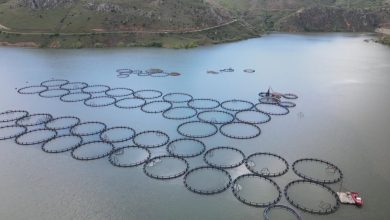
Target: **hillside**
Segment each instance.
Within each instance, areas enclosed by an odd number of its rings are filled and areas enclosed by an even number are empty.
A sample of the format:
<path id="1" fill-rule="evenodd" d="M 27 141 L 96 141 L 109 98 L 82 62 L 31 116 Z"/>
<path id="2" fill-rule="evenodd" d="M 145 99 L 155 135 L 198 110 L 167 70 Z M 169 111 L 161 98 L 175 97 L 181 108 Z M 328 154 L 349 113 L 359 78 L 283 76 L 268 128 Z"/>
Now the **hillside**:
<path id="1" fill-rule="evenodd" d="M 242 0 L 135 0 L 129 1 L 125 0 L 0 0 L 0 42 L 6 46 L 11 44 L 47 47 L 93 47 L 116 46 L 158 46 L 179 48 L 186 47 L 193 47 L 198 45 L 231 41 L 253 37 L 269 31 L 303 32 L 308 31 L 335 31 L 372 32 L 383 24 L 390 23 L 390 8 L 389 0 Z"/>

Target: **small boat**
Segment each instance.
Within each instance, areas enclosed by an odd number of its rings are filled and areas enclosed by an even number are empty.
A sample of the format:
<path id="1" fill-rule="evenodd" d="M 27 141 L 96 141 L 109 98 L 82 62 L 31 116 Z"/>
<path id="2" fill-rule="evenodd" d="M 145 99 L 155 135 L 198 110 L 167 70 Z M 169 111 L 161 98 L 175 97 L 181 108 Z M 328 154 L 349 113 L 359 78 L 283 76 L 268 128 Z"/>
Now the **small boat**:
<path id="1" fill-rule="evenodd" d="M 360 207 L 361 206 L 363 205 L 363 201 L 361 197 L 360 197 L 358 192 L 337 192 L 337 194 L 341 203 L 346 204 L 353 204 Z"/>

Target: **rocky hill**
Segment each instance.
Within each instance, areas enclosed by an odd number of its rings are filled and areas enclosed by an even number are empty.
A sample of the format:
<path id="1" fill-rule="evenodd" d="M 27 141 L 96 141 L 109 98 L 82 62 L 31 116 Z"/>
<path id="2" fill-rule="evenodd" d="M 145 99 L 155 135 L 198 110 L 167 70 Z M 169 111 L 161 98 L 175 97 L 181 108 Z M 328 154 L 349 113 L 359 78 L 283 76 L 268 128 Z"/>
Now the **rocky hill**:
<path id="1" fill-rule="evenodd" d="M 45 47 L 90 47 L 113 46 L 140 46 L 191 47 L 203 44 L 216 43 L 237 40 L 257 36 L 263 33 L 271 31 L 304 32 L 311 31 L 316 32 L 327 31 L 372 32 L 383 24 L 390 23 L 390 0 L 220 0 L 53 0 L 0 0 L 0 41 L 4 44 L 25 43 Z"/>

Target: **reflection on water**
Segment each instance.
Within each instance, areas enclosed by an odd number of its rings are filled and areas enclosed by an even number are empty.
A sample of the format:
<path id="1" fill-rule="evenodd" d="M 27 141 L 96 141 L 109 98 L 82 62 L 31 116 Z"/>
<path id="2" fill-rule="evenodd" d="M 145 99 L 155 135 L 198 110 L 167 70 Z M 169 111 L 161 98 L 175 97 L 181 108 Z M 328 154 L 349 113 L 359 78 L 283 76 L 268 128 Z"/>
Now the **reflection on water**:
<path id="1" fill-rule="evenodd" d="M 182 121 L 166 120 L 159 114 L 147 114 L 138 109 L 117 108 L 113 106 L 92 108 L 79 103 L 64 103 L 55 98 L 42 98 L 36 95 L 19 95 L 16 90 L 52 78 L 61 78 L 76 82 L 86 82 L 92 85 L 108 85 L 112 88 L 129 88 L 133 90 L 154 89 L 164 93 L 175 92 L 187 93 L 198 99 L 209 98 L 221 101 L 239 99 L 257 102 L 259 92 L 265 90 L 270 86 L 277 91 L 297 93 L 300 98 L 294 101 L 298 105 L 286 116 L 273 116 L 270 123 L 258 125 L 263 130 L 259 137 L 249 140 L 236 140 L 227 138 L 219 134 L 202 140 L 208 149 L 218 146 L 232 146 L 240 149 L 246 156 L 256 152 L 270 152 L 280 155 L 290 163 L 304 157 L 320 158 L 338 165 L 345 175 L 343 186 L 361 193 L 366 202 L 362 209 L 344 205 L 334 214 L 327 216 L 315 216 L 302 213 L 304 219 L 386 219 L 390 214 L 385 203 L 390 195 L 387 190 L 390 180 L 388 169 L 390 117 L 389 113 L 390 79 L 390 48 L 362 41 L 371 36 L 336 34 L 314 35 L 293 35 L 275 34 L 260 38 L 235 43 L 204 47 L 188 50 L 154 49 L 150 48 L 61 50 L 41 49 L 0 48 L 0 89 L 1 111 L 9 109 L 25 109 L 32 113 L 50 112 L 53 116 L 74 115 L 85 121 L 103 121 L 108 127 L 119 126 L 128 126 L 139 132 L 146 130 L 160 130 L 165 132 L 173 139 L 182 138 L 175 129 Z M 116 168 L 106 159 L 89 162 L 74 161 L 68 153 L 53 155 L 46 154 L 37 147 L 19 146 L 10 141 L 0 142 L 0 197 L 0 219 L 260 219 L 263 209 L 250 208 L 236 200 L 230 189 L 216 196 L 201 196 L 188 191 L 183 185 L 181 178 L 168 181 L 157 181 L 144 175 L 141 168 Z M 117 78 L 116 69 L 129 68 L 137 69 L 159 68 L 182 73 L 176 77 L 137 77 Z M 290 170 L 287 174 L 273 179 L 281 188 L 298 177 Z M 249 171 L 242 165 L 229 171 L 233 179 Z M 188 160 L 191 169 L 204 163 L 199 156 Z M 217 74 L 207 74 L 207 70 L 218 70 L 230 67 L 236 71 Z M 165 154 L 166 150 L 162 147 L 151 150 L 153 155 Z M 244 73 L 244 69 L 254 69 L 255 73 Z M 280 203 L 288 204 L 283 197 Z M 332 188 L 337 190 L 339 186 L 335 184 Z"/>

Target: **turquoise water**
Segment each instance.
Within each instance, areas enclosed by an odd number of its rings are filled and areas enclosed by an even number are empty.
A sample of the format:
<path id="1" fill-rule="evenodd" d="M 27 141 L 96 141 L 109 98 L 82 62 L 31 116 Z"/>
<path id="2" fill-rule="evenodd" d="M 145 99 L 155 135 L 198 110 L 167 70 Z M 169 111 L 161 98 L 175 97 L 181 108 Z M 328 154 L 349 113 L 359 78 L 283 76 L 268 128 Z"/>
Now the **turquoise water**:
<path id="1" fill-rule="evenodd" d="M 182 121 L 166 120 L 159 114 L 146 114 L 138 109 L 126 110 L 113 107 L 91 108 L 79 103 L 62 103 L 57 98 L 49 99 L 35 95 L 21 95 L 16 92 L 16 88 L 37 84 L 50 78 L 59 78 L 96 84 L 104 84 L 113 87 L 126 87 L 134 90 L 155 89 L 165 92 L 186 92 L 197 98 L 211 98 L 219 100 L 240 99 L 257 102 L 257 94 L 271 86 L 274 90 L 298 94 L 297 106 L 287 116 L 273 116 L 271 122 L 260 126 L 262 133 L 258 138 L 247 140 L 233 140 L 218 134 L 210 138 L 202 139 L 208 149 L 218 146 L 234 146 L 248 155 L 257 152 L 271 152 L 283 156 L 291 165 L 295 160 L 307 157 L 321 158 L 337 165 L 344 173 L 343 187 L 361 193 L 365 202 L 364 208 L 343 205 L 336 213 L 325 216 L 317 216 L 300 212 L 305 219 L 388 219 L 390 215 L 386 202 L 390 194 L 387 189 L 390 183 L 389 165 L 390 121 L 389 106 L 390 86 L 390 48 L 379 44 L 363 42 L 373 36 L 358 34 L 331 34 L 301 35 L 274 34 L 260 38 L 187 50 L 155 49 L 149 48 L 64 50 L 42 49 L 0 48 L 0 112 L 10 109 L 25 109 L 32 113 L 50 112 L 53 116 L 74 115 L 85 121 L 101 121 L 110 126 L 130 126 L 138 132 L 145 130 L 160 130 L 166 132 L 171 139 L 182 138 L 175 129 Z M 76 161 L 67 153 L 53 155 L 42 152 L 39 146 L 20 146 L 10 141 L 0 141 L 0 219 L 262 219 L 262 208 L 253 208 L 239 202 L 233 195 L 231 189 L 213 196 L 203 196 L 192 193 L 184 187 L 182 177 L 167 181 L 154 180 L 144 175 L 141 168 L 117 168 L 111 165 L 106 158 L 90 162 Z M 146 69 L 153 67 L 183 73 L 178 77 L 157 78 L 132 76 L 123 79 L 117 78 L 115 70 L 121 68 Z M 288 183 L 298 178 L 290 168 L 287 174 L 272 179 L 282 188 Z M 243 166 L 228 170 L 233 179 L 249 171 Z M 216 70 L 233 67 L 236 72 L 211 75 L 206 70 Z M 203 165 L 202 155 L 188 160 L 191 168 Z M 165 154 L 165 147 L 153 149 L 152 155 Z M 256 73 L 243 73 L 246 68 L 256 69 Z M 331 189 L 340 190 L 340 184 L 330 184 Z M 288 204 L 284 197 L 279 204 Z"/>

